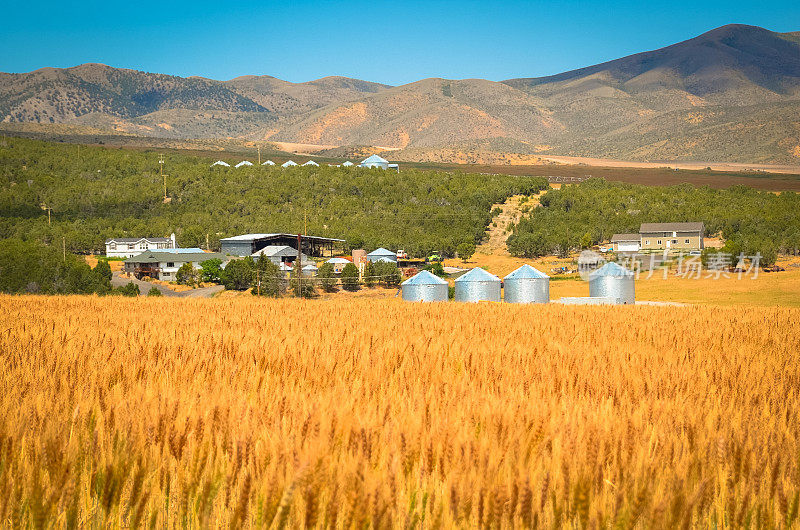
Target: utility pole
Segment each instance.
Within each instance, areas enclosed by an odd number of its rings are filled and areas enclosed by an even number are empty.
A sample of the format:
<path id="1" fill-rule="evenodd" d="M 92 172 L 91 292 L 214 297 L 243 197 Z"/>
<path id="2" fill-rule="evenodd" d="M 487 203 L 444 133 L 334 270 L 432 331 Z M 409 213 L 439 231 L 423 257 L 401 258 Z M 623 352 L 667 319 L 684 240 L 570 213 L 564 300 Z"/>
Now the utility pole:
<path id="1" fill-rule="evenodd" d="M 302 296 L 302 253 L 301 248 L 302 242 L 302 238 L 301 234 L 297 234 L 297 246 L 298 244 L 297 253 L 297 260 L 298 282 L 298 293 L 301 298 Z"/>
<path id="2" fill-rule="evenodd" d="M 168 202 L 166 180 L 167 175 L 163 173 L 163 165 L 165 164 L 163 153 L 159 158 L 160 175 L 163 181 L 163 194 L 164 192 L 163 202 L 166 203 Z"/>
<path id="3" fill-rule="evenodd" d="M 304 211 L 304 229 L 303 234 L 306 235 L 307 235 L 307 212 Z"/>
<path id="4" fill-rule="evenodd" d="M 260 167 L 261 163 L 261 158 L 260 145 L 257 144 L 258 154 L 258 164 Z"/>
<path id="5" fill-rule="evenodd" d="M 260 269 L 257 268 L 256 270 L 257 274 L 257 292 L 260 297 L 260 293 L 261 295 L 260 288 L 261 284 L 260 283 Z"/>
<path id="6" fill-rule="evenodd" d="M 210 250 L 209 243 L 209 235 L 207 232 L 206 237 L 206 250 Z"/>
<path id="7" fill-rule="evenodd" d="M 62 236 L 62 242 L 63 258 L 64 263 L 66 260 L 66 253 L 65 240 L 65 236 Z"/>

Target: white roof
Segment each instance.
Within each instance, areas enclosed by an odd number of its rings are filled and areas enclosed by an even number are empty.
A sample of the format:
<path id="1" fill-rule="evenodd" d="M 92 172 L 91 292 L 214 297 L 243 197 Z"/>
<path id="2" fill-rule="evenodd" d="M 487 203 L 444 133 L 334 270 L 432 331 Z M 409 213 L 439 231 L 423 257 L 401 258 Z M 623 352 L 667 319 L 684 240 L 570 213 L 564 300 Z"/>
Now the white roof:
<path id="1" fill-rule="evenodd" d="M 351 263 L 350 261 L 344 258 L 335 257 L 326 261 L 326 263 L 335 264 L 344 264 Z"/>
<path id="2" fill-rule="evenodd" d="M 291 160 L 290 160 L 281 165 L 285 168 L 285 167 L 296 166 L 297 164 Z"/>
<path id="3" fill-rule="evenodd" d="M 376 154 L 372 155 L 361 162 L 362 165 L 367 164 L 388 164 L 388 160 L 385 159 L 381 157 Z"/>
<path id="4" fill-rule="evenodd" d="M 353 162 L 347 161 L 343 163 L 342 162 L 342 166 L 352 166 L 355 164 L 351 163 Z"/>
<path id="5" fill-rule="evenodd" d="M 310 160 L 305 163 L 301 165 L 306 166 L 317 166 L 320 165 L 312 160 Z"/>
<path id="6" fill-rule="evenodd" d="M 256 257 L 264 255 L 268 257 L 272 256 L 286 249 L 292 249 L 296 254 L 296 250 L 286 245 L 269 245 L 258 251 L 250 255 Z"/>
<path id="7" fill-rule="evenodd" d="M 211 167 L 215 166 L 219 166 L 230 167 L 230 164 L 220 160 L 219 160 L 210 165 L 212 166 Z"/>
<path id="8" fill-rule="evenodd" d="M 259 239 L 266 237 L 274 236 L 279 234 L 271 233 L 252 233 L 250 234 L 246 234 L 224 238 L 220 239 L 220 241 L 243 241 Z"/>
<path id="9" fill-rule="evenodd" d="M 313 264 L 309 264 L 302 267 L 302 270 L 318 270 L 318 268 Z"/>
<path id="10" fill-rule="evenodd" d="M 267 160 L 260 165 L 275 165 L 275 163 L 274 162 L 270 160 Z"/>
<path id="11" fill-rule="evenodd" d="M 246 161 L 242 161 L 234 166 L 237 168 L 244 166 L 253 166 L 253 163 L 250 162 L 245 160 Z"/>

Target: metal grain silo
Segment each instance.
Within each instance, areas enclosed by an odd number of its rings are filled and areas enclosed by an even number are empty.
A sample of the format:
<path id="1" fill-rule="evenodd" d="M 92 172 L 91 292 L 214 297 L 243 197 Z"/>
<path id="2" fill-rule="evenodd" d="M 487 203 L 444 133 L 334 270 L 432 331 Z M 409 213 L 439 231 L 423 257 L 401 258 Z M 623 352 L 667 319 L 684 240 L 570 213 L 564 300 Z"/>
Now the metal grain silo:
<path id="1" fill-rule="evenodd" d="M 402 294 L 402 299 L 406 301 L 432 302 L 437 301 L 447 301 L 449 297 L 448 294 L 448 283 L 444 280 L 427 271 L 422 271 L 401 284 Z"/>
<path id="2" fill-rule="evenodd" d="M 476 302 L 485 301 L 500 302 L 501 298 L 501 280 L 496 276 L 480 268 L 474 268 L 455 280 L 455 301 Z"/>
<path id="3" fill-rule="evenodd" d="M 549 277 L 532 266 L 525 264 L 508 275 L 504 279 L 504 301 L 508 303 L 548 303 L 550 299 L 549 294 Z"/>
<path id="4" fill-rule="evenodd" d="M 634 273 L 612 261 L 600 268 L 590 273 L 589 280 L 590 296 L 614 299 L 619 304 L 635 304 Z"/>

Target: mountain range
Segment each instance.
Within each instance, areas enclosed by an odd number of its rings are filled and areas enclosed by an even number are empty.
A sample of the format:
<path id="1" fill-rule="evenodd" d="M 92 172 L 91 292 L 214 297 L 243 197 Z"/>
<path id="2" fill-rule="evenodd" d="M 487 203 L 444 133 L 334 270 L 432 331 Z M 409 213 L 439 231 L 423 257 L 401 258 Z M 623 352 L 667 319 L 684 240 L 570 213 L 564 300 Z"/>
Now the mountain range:
<path id="1" fill-rule="evenodd" d="M 453 80 L 430 78 L 396 87 L 343 77 L 329 77 L 305 83 L 292 83 L 269 76 L 245 76 L 226 81 L 148 73 L 91 63 L 65 69 L 47 68 L 20 74 L 0 73 L 0 122 L 64 123 L 132 134 L 173 138 L 225 138 L 310 144 L 328 152 L 338 149 L 371 146 L 394 150 L 393 158 L 437 161 L 442 159 L 477 160 L 485 153 L 513 153 L 532 156 L 561 155 L 637 160 L 691 160 L 791 164 L 800 163 L 800 33 L 776 33 L 756 26 L 728 25 L 667 47 L 547 77 L 512 79 L 500 82 L 477 79 Z"/>

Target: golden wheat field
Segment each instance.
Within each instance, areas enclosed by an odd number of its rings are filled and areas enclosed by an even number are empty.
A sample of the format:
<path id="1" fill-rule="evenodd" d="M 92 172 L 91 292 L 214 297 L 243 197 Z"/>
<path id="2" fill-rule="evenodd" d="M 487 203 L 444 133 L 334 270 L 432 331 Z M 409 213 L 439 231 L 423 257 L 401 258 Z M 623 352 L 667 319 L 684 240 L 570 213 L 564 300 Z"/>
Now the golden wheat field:
<path id="1" fill-rule="evenodd" d="M 800 309 L 693 307 L 524 307 L 494 304 L 411 304 L 393 300 L 318 301 L 237 299 L 201 300 L 2 296 L 0 306 L 0 526 L 10 528 L 301 528 L 449 528 L 454 527 L 619 528 L 796 527 L 800 486 L 800 367 Z"/>

